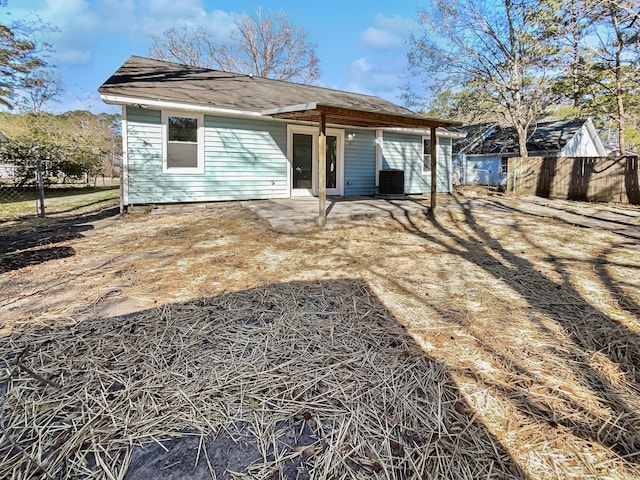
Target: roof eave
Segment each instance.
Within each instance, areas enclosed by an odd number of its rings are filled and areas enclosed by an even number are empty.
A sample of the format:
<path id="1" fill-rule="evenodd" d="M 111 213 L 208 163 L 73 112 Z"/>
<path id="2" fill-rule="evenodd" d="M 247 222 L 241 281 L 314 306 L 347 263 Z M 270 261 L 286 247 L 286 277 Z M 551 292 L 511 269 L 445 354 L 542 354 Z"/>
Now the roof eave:
<path id="1" fill-rule="evenodd" d="M 125 105 L 143 108 L 155 107 L 163 109 L 191 111 L 235 116 L 240 116 L 261 117 L 261 112 L 241 110 L 228 109 L 203 105 L 191 104 L 176 102 L 170 102 L 158 99 L 151 99 L 139 97 L 132 97 L 121 95 L 114 95 L 101 93 L 100 97 L 103 102 L 113 105 Z"/>
<path id="2" fill-rule="evenodd" d="M 438 127 L 436 130 L 437 136 L 443 138 L 449 138 L 455 140 L 465 138 L 466 133 L 455 130 L 451 130 L 445 127 Z M 400 133 L 411 134 L 416 134 L 421 135 L 425 133 L 428 129 L 424 128 L 412 128 L 390 127 L 384 128 L 389 131 Z"/>
<path id="3" fill-rule="evenodd" d="M 319 117 L 324 114 L 327 122 L 332 124 L 383 128 L 424 128 L 453 127 L 463 125 L 460 122 L 434 118 L 423 117 L 417 114 L 409 113 L 405 114 L 375 111 L 366 109 L 324 104 L 315 102 L 278 107 L 274 109 L 263 110 L 261 115 L 297 121 L 318 121 Z"/>

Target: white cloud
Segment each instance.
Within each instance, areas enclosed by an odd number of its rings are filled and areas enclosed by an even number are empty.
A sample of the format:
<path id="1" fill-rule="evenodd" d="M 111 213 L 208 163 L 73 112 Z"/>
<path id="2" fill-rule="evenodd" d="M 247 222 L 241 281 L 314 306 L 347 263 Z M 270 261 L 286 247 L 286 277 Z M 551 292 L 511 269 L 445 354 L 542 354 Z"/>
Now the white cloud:
<path id="1" fill-rule="evenodd" d="M 64 51 L 57 53 L 55 57 L 57 61 L 62 64 L 74 66 L 81 65 L 85 65 L 89 63 L 91 59 L 91 52 L 87 50 L 64 50 Z"/>
<path id="2" fill-rule="evenodd" d="M 106 18 L 111 22 L 109 26 L 111 31 L 120 32 L 137 39 L 146 40 L 152 35 L 158 35 L 172 27 L 206 25 L 216 34 L 217 38 L 226 39 L 234 27 L 232 14 L 221 10 L 215 10 L 208 12 L 204 9 L 202 0 L 98 0 L 97 8 L 102 18 Z"/>
<path id="3" fill-rule="evenodd" d="M 378 56 L 374 61 L 365 57 L 358 58 L 350 63 L 348 71 L 348 76 L 349 82 L 346 90 L 359 93 L 378 96 L 392 101 L 399 102 L 406 81 L 405 74 L 406 69 L 404 56 Z"/>
<path id="4" fill-rule="evenodd" d="M 80 65 L 87 64 L 91 58 L 92 39 L 90 37 L 90 33 L 100 29 L 100 20 L 96 14 L 91 11 L 90 4 L 84 0 L 46 0 L 44 4 L 38 8 L 37 15 L 42 21 L 50 24 L 56 30 L 49 33 L 44 33 L 44 40 L 51 43 L 55 52 L 52 56 L 55 63 L 62 65 Z"/>
<path id="5" fill-rule="evenodd" d="M 365 53 L 349 62 L 342 76 L 345 83 L 341 84 L 342 89 L 359 93 L 378 96 L 400 104 L 404 103 L 403 96 L 407 82 L 407 60 L 405 44 L 405 40 L 416 26 L 416 22 L 412 19 L 398 15 L 390 16 L 379 14 L 373 18 L 372 24 L 362 31 L 358 38 L 358 47 Z"/>
<path id="6" fill-rule="evenodd" d="M 366 29 L 361 35 L 360 40 L 364 47 L 379 49 L 395 49 L 402 48 L 405 40 L 408 35 L 415 26 L 415 21 L 399 16 L 389 17 L 379 14 L 374 17 L 374 25 Z"/>
<path id="7" fill-rule="evenodd" d="M 403 38 L 391 32 L 374 27 L 370 27 L 362 34 L 361 39 L 366 46 L 379 49 L 392 49 L 401 47 L 403 43 Z"/>
<path id="8" fill-rule="evenodd" d="M 373 67 L 369 60 L 364 57 L 355 60 L 351 62 L 350 66 L 350 70 L 355 73 L 359 74 L 360 73 L 365 73 L 370 71 Z"/>
<path id="9" fill-rule="evenodd" d="M 101 16 L 111 21 L 110 29 L 115 32 L 120 32 L 138 41 L 145 41 L 152 35 L 158 35 L 172 27 L 206 25 L 215 33 L 218 38 L 225 38 L 225 34 L 231 31 L 233 24 L 230 14 L 220 10 L 208 12 L 202 7 L 202 0 L 116 0 L 121 7 L 114 16 L 114 0 L 99 0 L 98 6 Z"/>
<path id="10" fill-rule="evenodd" d="M 399 33 L 403 33 L 405 34 L 411 31 L 416 25 L 415 19 L 406 18 L 399 15 L 395 15 L 390 17 L 385 16 L 379 13 L 374 19 L 374 23 L 378 26 Z"/>
<path id="11" fill-rule="evenodd" d="M 216 40 L 222 42 L 228 40 L 235 27 L 232 14 L 221 10 L 205 11 L 202 0 L 45 0 L 38 7 L 37 14 L 42 20 L 57 28 L 49 40 L 55 50 L 54 61 L 61 65 L 75 65 L 90 62 L 91 56 L 89 52 L 111 35 L 115 35 L 120 44 L 129 42 L 148 43 L 151 35 L 158 35 L 172 27 L 206 25 L 215 35 Z M 23 10 L 24 17 L 29 12 Z"/>
<path id="12" fill-rule="evenodd" d="M 101 28 L 100 19 L 96 13 L 91 8 L 91 4 L 85 0 L 47 0 L 45 6 L 38 11 L 38 15 L 45 21 L 49 22 L 54 26 L 58 28 L 62 34 L 76 30 L 83 32 L 91 32 Z"/>

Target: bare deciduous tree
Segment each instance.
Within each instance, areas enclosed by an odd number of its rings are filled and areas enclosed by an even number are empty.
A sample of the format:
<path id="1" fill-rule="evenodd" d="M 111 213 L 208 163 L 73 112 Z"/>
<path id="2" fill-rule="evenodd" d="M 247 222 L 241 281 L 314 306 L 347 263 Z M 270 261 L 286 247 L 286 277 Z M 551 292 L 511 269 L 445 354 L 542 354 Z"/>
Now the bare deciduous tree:
<path id="1" fill-rule="evenodd" d="M 10 26 L 0 24 L 0 104 L 12 108 L 15 93 L 20 84 L 22 77 L 35 69 L 42 67 L 44 63 L 38 52 L 36 43 L 30 37 L 37 28 L 33 23 L 15 22 Z M 6 7 L 6 0 L 0 0 L 0 7 Z"/>
<path id="2" fill-rule="evenodd" d="M 494 115 L 502 118 L 503 122 L 514 127 L 518 133 L 521 156 L 528 156 L 527 141 L 529 128 L 552 101 L 549 78 L 553 50 L 545 40 L 549 32 L 540 6 L 527 0 L 504 0 L 498 1 L 474 0 L 460 0 L 452 3 L 448 0 L 434 0 L 429 8 L 419 12 L 420 31 L 411 38 L 409 58 L 411 67 L 430 82 L 429 86 L 434 92 L 450 90 L 453 86 L 464 89 L 476 96 L 484 99 Z"/>
<path id="3" fill-rule="evenodd" d="M 189 65 L 255 75 L 260 77 L 284 80 L 294 80 L 309 84 L 319 78 L 319 61 L 315 53 L 315 46 L 307 42 L 307 32 L 303 27 L 295 25 L 288 21 L 283 12 L 268 12 L 264 16 L 260 10 L 256 10 L 254 15 L 243 14 L 234 19 L 236 29 L 230 42 L 218 43 L 214 34 L 205 26 L 174 28 L 167 30 L 160 36 L 152 36 L 153 45 L 150 51 L 150 56 L 159 60 L 175 61 Z"/>
<path id="4" fill-rule="evenodd" d="M 635 0 L 602 0 L 594 3 L 592 19 L 600 27 L 595 29 L 599 45 L 589 48 L 589 65 L 587 81 L 591 95 L 591 100 L 594 105 L 599 104 L 600 110 L 608 113 L 617 126 L 618 146 L 622 155 L 626 153 L 627 106 L 637 99 L 637 95 L 640 91 L 640 69 L 638 65 L 640 61 L 640 4 Z"/>
<path id="5" fill-rule="evenodd" d="M 627 135 L 631 136 L 632 143 L 636 143 L 640 137 L 640 130 L 633 120 L 640 114 L 640 104 L 637 100 L 640 90 L 640 4 L 635 0 L 563 0 L 559 5 L 557 42 L 563 46 L 559 60 L 562 73 L 556 85 L 558 92 L 571 103 L 574 113 L 595 116 L 604 125 L 614 127 L 620 152 L 624 154 L 627 147 Z"/>
<path id="6" fill-rule="evenodd" d="M 56 66 L 48 62 L 48 58 L 53 52 L 53 48 L 46 38 L 50 33 L 57 31 L 56 27 L 37 19 L 26 21 L 14 21 L 10 27 L 0 24 L 0 103 L 10 108 L 16 106 L 20 109 L 40 114 L 45 103 L 57 100 L 62 92 L 62 84 L 60 78 L 55 72 Z M 6 0 L 0 0 L 0 7 L 6 7 Z"/>
<path id="7" fill-rule="evenodd" d="M 212 42 L 213 37 L 210 31 L 203 26 L 193 27 L 184 26 L 180 28 L 173 27 L 165 31 L 159 36 L 151 36 L 153 45 L 149 53 L 151 57 L 159 60 L 172 61 L 191 66 L 197 66 L 205 68 L 219 68 L 211 53 L 215 48 Z"/>
<path id="8" fill-rule="evenodd" d="M 30 111 L 37 114 L 42 112 L 43 108 L 46 103 L 55 102 L 59 101 L 64 89 L 60 78 L 51 68 L 41 68 L 28 73 L 22 80 L 18 89 L 23 94 L 20 102 L 22 110 Z"/>

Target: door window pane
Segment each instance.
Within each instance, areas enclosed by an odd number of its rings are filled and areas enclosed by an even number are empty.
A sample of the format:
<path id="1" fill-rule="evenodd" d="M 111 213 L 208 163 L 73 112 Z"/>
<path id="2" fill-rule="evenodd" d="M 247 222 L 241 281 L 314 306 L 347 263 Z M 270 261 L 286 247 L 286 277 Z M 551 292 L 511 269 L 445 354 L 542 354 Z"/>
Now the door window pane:
<path id="1" fill-rule="evenodd" d="M 424 174 L 431 174 L 431 144 L 430 139 L 423 139 L 423 163 L 422 170 Z"/>
<path id="2" fill-rule="evenodd" d="M 293 134 L 293 188 L 308 189 L 312 189 L 312 166 L 313 144 L 313 136 L 306 134 Z"/>
<path id="3" fill-rule="evenodd" d="M 326 139 L 326 183 L 326 188 L 336 188 L 337 186 L 337 136 L 327 136 Z"/>

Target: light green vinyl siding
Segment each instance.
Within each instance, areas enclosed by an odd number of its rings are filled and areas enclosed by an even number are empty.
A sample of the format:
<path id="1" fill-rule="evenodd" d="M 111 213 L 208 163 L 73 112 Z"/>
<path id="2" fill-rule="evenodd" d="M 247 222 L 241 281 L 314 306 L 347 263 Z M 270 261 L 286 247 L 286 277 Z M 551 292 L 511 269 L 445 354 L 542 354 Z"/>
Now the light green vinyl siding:
<path id="1" fill-rule="evenodd" d="M 452 174 L 451 169 L 452 149 L 451 138 L 437 138 L 437 161 L 438 161 L 436 174 L 437 176 L 437 191 L 442 192 L 449 193 L 451 189 L 450 179 Z"/>
<path id="2" fill-rule="evenodd" d="M 404 171 L 404 189 L 406 194 L 414 194 L 427 193 L 431 191 L 431 180 L 430 173 L 423 173 L 422 167 L 423 149 L 421 136 L 400 134 L 391 132 L 384 132 L 384 136 L 382 152 L 382 168 L 400 169 Z M 437 192 L 450 192 L 449 184 L 451 149 L 450 139 L 438 138 L 437 179 Z"/>
<path id="3" fill-rule="evenodd" d="M 285 123 L 259 119 L 245 119 L 204 115 L 204 174 L 181 174 L 163 173 L 162 117 L 160 111 L 128 107 L 126 132 L 128 149 L 128 204 L 134 204 L 280 198 L 286 198 L 290 195 L 287 176 L 289 165 L 286 155 L 287 147 L 287 128 Z M 345 133 L 344 152 L 344 195 L 370 195 L 376 192 L 375 177 L 376 138 L 373 130 L 347 129 Z M 425 193 L 430 191 L 430 175 L 422 173 L 422 136 L 384 132 L 383 155 L 383 168 L 397 168 L 405 171 L 405 193 Z M 449 192 L 451 145 L 450 139 L 439 139 L 438 152 L 438 191 Z"/>
<path id="4" fill-rule="evenodd" d="M 376 154 L 375 131 L 359 130 L 346 130 L 345 135 L 344 162 L 344 192 L 345 196 L 356 195 L 374 195 L 376 188 L 375 184 L 376 164 Z"/>
<path id="5" fill-rule="evenodd" d="M 162 162 L 162 128 L 160 111 L 127 108 L 128 167 L 129 171 L 129 203 L 160 203 L 279 198 L 288 197 L 286 145 L 286 124 L 259 120 L 204 116 L 204 151 L 205 169 L 204 174 L 179 174 L 163 173 Z"/>
<path id="6" fill-rule="evenodd" d="M 207 177 L 212 179 L 216 186 L 217 199 L 260 199 L 289 197 L 289 188 L 287 182 L 288 161 L 286 155 L 287 130 L 286 124 L 272 121 L 205 116 L 205 152 Z"/>
<path id="7" fill-rule="evenodd" d="M 147 200 L 149 193 L 152 193 L 152 179 L 158 172 L 162 175 L 162 136 L 161 115 L 160 111 L 128 107 L 126 112 L 127 118 L 127 152 L 128 204 L 152 202 Z"/>

